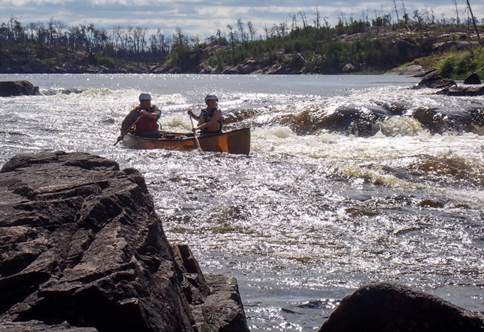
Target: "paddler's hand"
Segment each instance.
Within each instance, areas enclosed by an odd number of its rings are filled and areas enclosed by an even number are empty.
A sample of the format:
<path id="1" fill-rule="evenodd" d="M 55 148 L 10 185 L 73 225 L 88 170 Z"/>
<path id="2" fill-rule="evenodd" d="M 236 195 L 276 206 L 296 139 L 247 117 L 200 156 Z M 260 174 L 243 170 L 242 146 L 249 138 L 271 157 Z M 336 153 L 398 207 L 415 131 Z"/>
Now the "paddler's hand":
<path id="1" fill-rule="evenodd" d="M 193 111 L 190 109 L 187 111 L 188 115 L 193 117 L 194 115 Z"/>

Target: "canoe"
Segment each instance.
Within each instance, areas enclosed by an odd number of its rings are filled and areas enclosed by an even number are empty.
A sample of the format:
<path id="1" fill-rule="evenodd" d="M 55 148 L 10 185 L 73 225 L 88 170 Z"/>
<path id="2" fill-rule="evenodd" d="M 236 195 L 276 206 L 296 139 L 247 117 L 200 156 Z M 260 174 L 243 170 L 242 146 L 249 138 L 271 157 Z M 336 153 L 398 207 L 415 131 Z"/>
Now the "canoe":
<path id="1" fill-rule="evenodd" d="M 145 138 L 129 133 L 125 136 L 123 142 L 127 147 L 135 149 L 160 149 L 186 151 L 197 150 L 197 145 L 193 133 L 180 133 L 162 132 L 160 138 Z M 250 150 L 250 127 L 216 134 L 203 135 L 198 136 L 202 151 L 223 152 L 234 154 L 249 154 Z"/>

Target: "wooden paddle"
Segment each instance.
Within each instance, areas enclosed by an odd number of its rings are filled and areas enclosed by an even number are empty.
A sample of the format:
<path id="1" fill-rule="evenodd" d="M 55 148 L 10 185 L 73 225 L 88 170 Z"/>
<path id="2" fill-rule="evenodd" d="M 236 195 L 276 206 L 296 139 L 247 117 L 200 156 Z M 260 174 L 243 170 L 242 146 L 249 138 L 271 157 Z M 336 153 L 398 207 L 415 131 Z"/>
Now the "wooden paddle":
<path id="1" fill-rule="evenodd" d="M 193 133 L 196 143 L 197 147 L 200 152 L 204 152 L 203 151 L 201 148 L 199 140 L 196 133 L 195 128 L 193 121 L 193 118 L 189 115 L 190 120 L 192 128 Z"/>
<path id="2" fill-rule="evenodd" d="M 133 128 L 136 124 L 141 118 L 141 116 L 138 116 L 138 117 L 128 129 L 125 133 L 120 135 L 117 139 L 117 140 L 114 144 L 115 147 L 120 141 L 122 141 L 127 134 L 131 128 Z"/>

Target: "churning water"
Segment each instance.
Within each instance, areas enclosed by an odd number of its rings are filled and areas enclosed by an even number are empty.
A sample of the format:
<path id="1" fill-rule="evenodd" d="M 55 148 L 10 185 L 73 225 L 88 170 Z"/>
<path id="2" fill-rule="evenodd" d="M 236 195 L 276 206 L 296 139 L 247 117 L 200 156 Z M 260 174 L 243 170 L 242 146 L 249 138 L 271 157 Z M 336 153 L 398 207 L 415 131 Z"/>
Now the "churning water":
<path id="1" fill-rule="evenodd" d="M 135 167 L 144 174 L 168 237 L 173 242 L 188 242 L 206 272 L 230 274 L 238 280 L 252 331 L 311 331 L 318 328 L 343 297 L 362 284 L 377 281 L 397 282 L 430 292 L 471 310 L 484 312 L 484 138 L 484 97 L 454 98 L 434 95 L 433 91 L 408 89 L 416 80 L 394 76 L 212 76 L 190 75 L 0 75 L 0 80 L 28 79 L 41 87 L 42 96 L 0 98 L 0 164 L 19 153 L 47 150 L 83 151 L 115 159 L 123 167 Z M 205 93 L 218 93 L 229 127 L 252 126 L 252 152 L 249 157 L 209 153 L 128 150 L 122 146 L 113 147 L 121 120 L 136 103 L 138 94 L 143 91 L 152 92 L 155 102 L 163 111 L 161 123 L 165 130 L 185 131 L 191 128 L 185 110 L 190 106 L 200 107 Z"/>

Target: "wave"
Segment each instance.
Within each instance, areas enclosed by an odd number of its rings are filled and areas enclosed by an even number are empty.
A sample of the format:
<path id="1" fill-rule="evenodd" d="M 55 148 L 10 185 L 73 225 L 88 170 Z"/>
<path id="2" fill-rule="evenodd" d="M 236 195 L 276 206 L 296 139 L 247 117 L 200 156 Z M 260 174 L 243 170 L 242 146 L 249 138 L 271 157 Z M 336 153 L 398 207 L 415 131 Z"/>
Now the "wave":
<path id="1" fill-rule="evenodd" d="M 365 92 L 354 93 L 348 96 L 339 96 L 327 98 L 317 98 L 313 100 L 295 99 L 293 103 L 277 105 L 273 107 L 266 107 L 230 110 L 227 115 L 228 122 L 262 127 L 269 126 L 281 126 L 288 127 L 298 135 L 314 135 L 323 132 L 332 132 L 363 137 L 370 137 L 380 133 L 387 136 L 408 135 L 416 135 L 423 131 L 427 131 L 431 134 L 456 133 L 475 133 L 479 135 L 484 135 L 484 100 L 480 98 L 464 98 L 460 99 L 431 95 L 426 92 L 414 92 L 409 90 L 395 89 L 370 89 Z"/>

